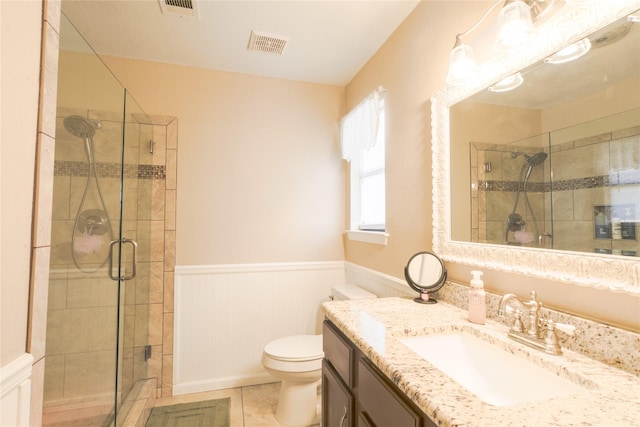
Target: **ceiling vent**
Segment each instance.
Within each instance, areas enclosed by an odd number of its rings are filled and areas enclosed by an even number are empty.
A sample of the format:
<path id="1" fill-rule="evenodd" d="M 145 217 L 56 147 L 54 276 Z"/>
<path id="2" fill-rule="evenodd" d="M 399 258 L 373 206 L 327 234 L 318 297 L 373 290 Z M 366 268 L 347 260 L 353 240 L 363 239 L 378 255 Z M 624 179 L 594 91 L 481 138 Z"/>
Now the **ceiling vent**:
<path id="1" fill-rule="evenodd" d="M 258 52 L 270 53 L 280 55 L 282 55 L 288 41 L 288 39 L 279 36 L 252 31 L 250 37 L 248 46 L 248 50 Z"/>
<path id="2" fill-rule="evenodd" d="M 196 0 L 158 0 L 163 14 L 184 17 L 190 17 L 199 18 L 199 14 L 198 7 Z"/>

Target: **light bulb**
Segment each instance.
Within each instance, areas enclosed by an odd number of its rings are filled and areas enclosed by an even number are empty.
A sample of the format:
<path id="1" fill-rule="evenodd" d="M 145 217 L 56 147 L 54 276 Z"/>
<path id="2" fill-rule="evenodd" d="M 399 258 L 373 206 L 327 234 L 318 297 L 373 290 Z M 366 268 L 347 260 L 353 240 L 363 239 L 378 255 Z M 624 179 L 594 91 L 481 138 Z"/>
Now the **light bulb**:
<path id="1" fill-rule="evenodd" d="M 591 43 L 589 39 L 585 38 L 563 49 L 548 57 L 544 61 L 545 63 L 556 64 L 560 64 L 572 61 L 577 59 L 581 57 L 587 53 L 591 48 Z"/>
<path id="2" fill-rule="evenodd" d="M 516 1 L 503 7 L 498 16 L 498 36 L 494 45 L 494 50 L 499 52 L 508 50 L 523 44 L 529 40 L 533 34 L 535 30 L 532 22 L 530 9 L 523 1 Z"/>
<path id="3" fill-rule="evenodd" d="M 446 81 L 448 85 L 458 85 L 463 83 L 476 72 L 477 65 L 474 59 L 473 51 L 471 47 L 467 45 L 460 44 L 453 49 L 450 54 L 449 69 Z"/>
<path id="4" fill-rule="evenodd" d="M 492 92 L 504 92 L 512 90 L 518 87 L 522 84 L 524 80 L 520 72 L 512 75 L 489 87 L 488 90 Z"/>

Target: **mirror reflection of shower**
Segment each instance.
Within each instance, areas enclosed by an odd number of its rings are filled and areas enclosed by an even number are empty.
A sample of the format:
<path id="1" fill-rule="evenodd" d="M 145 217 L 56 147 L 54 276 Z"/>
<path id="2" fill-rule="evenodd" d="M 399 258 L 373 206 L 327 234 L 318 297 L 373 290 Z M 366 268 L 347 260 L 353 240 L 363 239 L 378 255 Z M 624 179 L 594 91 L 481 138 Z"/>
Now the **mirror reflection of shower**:
<path id="1" fill-rule="evenodd" d="M 512 211 L 507 220 L 507 224 L 505 232 L 505 241 L 509 244 L 532 244 L 536 246 L 541 246 L 543 236 L 552 237 L 548 234 L 541 235 L 536 217 L 528 196 L 528 181 L 534 168 L 543 164 L 548 156 L 546 152 L 541 152 L 531 155 L 517 151 L 511 153 L 511 158 L 515 159 L 522 155 L 526 159 L 520 171 L 517 191 Z M 518 205 L 521 193 L 525 201 L 525 207 L 533 224 L 534 232 L 526 230 L 526 222 L 521 214 L 517 213 Z M 512 231 L 515 242 L 510 240 L 509 236 Z"/>
<path id="2" fill-rule="evenodd" d="M 71 253 L 74 264 L 81 271 L 87 273 L 95 272 L 107 262 L 109 254 L 109 242 L 113 240 L 113 231 L 96 171 L 96 165 L 93 140 L 96 130 L 102 127 L 100 122 L 87 119 L 76 115 L 65 117 L 63 122 L 65 129 L 75 136 L 83 139 L 88 168 L 85 186 L 77 211 L 71 237 Z"/>

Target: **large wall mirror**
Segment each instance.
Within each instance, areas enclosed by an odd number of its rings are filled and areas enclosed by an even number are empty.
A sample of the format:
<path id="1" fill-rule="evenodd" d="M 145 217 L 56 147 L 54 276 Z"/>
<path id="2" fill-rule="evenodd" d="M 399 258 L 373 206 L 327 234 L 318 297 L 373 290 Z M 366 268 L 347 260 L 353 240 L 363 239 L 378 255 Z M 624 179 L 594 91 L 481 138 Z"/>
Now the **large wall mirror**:
<path id="1" fill-rule="evenodd" d="M 538 36 L 530 45 L 510 55 L 492 57 L 482 65 L 476 78 L 462 86 L 446 87 L 432 98 L 434 199 L 434 250 L 446 260 L 544 278 L 640 294 L 640 1 L 611 0 L 606 2 L 588 2 L 580 7 L 564 6 L 538 28 Z M 553 55 L 576 43 L 591 45 L 587 53 L 571 61 Z M 499 83 L 517 80 L 515 89 L 505 90 Z"/>

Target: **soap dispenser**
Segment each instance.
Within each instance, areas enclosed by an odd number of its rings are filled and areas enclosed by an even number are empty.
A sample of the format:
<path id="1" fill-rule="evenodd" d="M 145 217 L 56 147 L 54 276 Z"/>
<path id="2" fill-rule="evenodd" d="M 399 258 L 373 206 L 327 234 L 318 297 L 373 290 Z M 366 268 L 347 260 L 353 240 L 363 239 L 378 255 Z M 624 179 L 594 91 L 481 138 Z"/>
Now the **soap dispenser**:
<path id="1" fill-rule="evenodd" d="M 486 319 L 486 300 L 483 280 L 481 278 L 483 272 L 475 270 L 471 271 L 472 279 L 470 283 L 469 298 L 469 321 L 478 324 L 484 324 Z"/>

